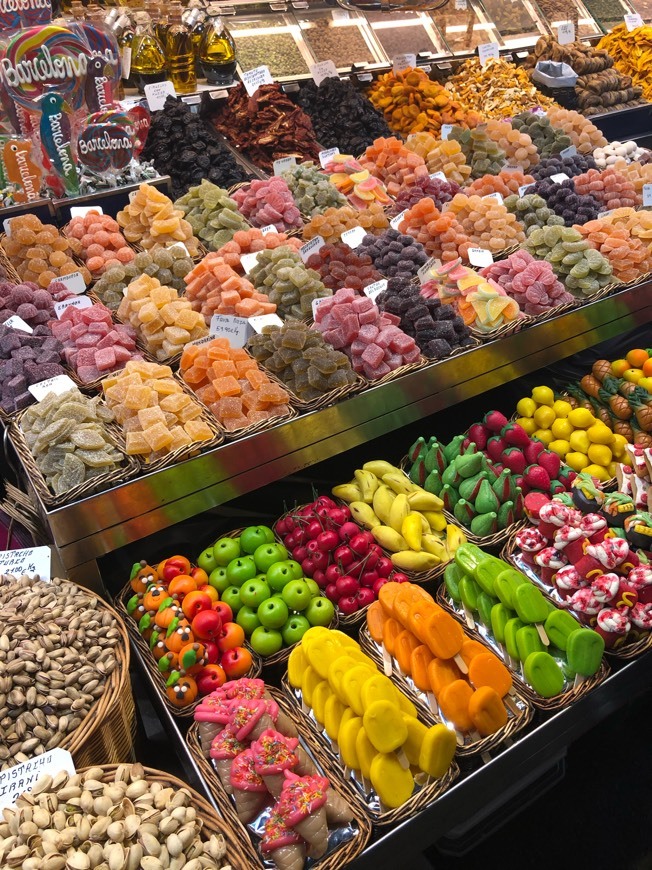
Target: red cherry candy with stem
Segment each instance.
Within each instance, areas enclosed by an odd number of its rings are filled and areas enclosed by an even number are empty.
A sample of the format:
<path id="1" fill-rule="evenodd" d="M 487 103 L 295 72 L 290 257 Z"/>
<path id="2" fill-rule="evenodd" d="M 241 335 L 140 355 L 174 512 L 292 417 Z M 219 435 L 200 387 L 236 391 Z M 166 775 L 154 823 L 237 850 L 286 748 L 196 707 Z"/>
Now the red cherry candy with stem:
<path id="1" fill-rule="evenodd" d="M 351 538 L 360 534 L 360 528 L 354 522 L 347 521 L 340 527 L 338 532 L 340 540 L 347 543 Z"/>
<path id="2" fill-rule="evenodd" d="M 350 615 L 358 611 L 360 607 L 357 596 L 353 595 L 353 596 L 342 596 L 337 603 L 340 610 L 344 615 Z"/>

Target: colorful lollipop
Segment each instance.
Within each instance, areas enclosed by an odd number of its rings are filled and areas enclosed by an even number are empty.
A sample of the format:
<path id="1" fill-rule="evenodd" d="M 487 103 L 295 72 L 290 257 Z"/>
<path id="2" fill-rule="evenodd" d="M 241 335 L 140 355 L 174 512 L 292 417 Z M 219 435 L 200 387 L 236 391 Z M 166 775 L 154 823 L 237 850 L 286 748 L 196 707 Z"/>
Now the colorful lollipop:
<path id="1" fill-rule="evenodd" d="M 54 169 L 63 181 L 66 194 L 73 195 L 79 193 L 79 180 L 72 151 L 71 140 L 71 124 L 69 116 L 72 112 L 70 106 L 59 93 L 48 93 L 40 100 L 41 118 L 39 126 L 42 146 L 52 162 Z"/>
<path id="2" fill-rule="evenodd" d="M 85 85 L 85 101 L 90 112 L 101 112 L 111 108 L 113 101 L 111 74 L 111 66 L 99 57 L 93 57 L 88 64 Z"/>
<path id="3" fill-rule="evenodd" d="M 3 145 L 2 160 L 7 181 L 20 187 L 13 198 L 18 202 L 32 201 L 39 198 L 43 175 L 42 169 L 32 158 L 33 142 L 26 140 L 10 139 Z"/>

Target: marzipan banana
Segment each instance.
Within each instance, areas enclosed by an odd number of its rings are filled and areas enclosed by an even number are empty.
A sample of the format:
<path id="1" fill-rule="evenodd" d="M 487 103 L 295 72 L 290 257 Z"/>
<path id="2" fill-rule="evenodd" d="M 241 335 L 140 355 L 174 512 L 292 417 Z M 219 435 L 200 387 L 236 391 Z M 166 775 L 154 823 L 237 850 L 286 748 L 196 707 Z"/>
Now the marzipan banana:
<path id="1" fill-rule="evenodd" d="M 383 547 L 391 552 L 395 552 L 408 549 L 407 543 L 401 535 L 391 527 L 384 525 L 379 525 L 370 530 L 377 542 Z"/>
<path id="2" fill-rule="evenodd" d="M 381 526 L 381 521 L 377 516 L 372 507 L 363 501 L 354 501 L 349 504 L 352 517 L 357 523 L 370 530 L 377 526 Z"/>

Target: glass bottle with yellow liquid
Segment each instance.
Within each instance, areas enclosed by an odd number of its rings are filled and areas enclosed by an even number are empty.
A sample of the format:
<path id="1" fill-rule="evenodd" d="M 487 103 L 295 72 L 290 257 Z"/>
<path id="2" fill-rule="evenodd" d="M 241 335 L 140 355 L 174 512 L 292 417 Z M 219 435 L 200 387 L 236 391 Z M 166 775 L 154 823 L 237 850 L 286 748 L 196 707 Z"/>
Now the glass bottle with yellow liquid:
<path id="1" fill-rule="evenodd" d="M 210 17 L 205 27 L 200 46 L 200 61 L 205 77 L 209 83 L 222 84 L 227 84 L 232 81 L 236 68 L 236 52 L 235 43 L 221 16 Z"/>
<path id="2" fill-rule="evenodd" d="M 133 80 L 140 92 L 144 92 L 144 85 L 165 80 L 167 76 L 167 68 L 165 52 L 154 32 L 154 21 L 157 13 L 155 3 L 147 6 L 147 13 L 137 13 L 137 27 L 131 45 L 131 73 Z"/>
<path id="3" fill-rule="evenodd" d="M 165 45 L 169 76 L 177 94 L 183 94 L 194 93 L 196 89 L 196 78 L 193 45 L 190 28 L 182 21 L 182 8 L 180 3 L 174 3 L 170 5 L 169 22 L 166 33 L 166 41 Z"/>

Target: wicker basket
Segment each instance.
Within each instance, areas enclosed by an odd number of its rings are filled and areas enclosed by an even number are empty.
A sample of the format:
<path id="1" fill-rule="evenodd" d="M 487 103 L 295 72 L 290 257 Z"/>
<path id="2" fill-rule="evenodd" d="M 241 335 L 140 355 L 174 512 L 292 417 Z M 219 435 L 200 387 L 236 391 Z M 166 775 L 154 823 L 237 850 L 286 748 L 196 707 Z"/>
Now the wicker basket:
<path id="1" fill-rule="evenodd" d="M 252 866 L 249 844 L 248 840 L 243 837 L 240 830 L 234 826 L 227 820 L 218 815 L 206 799 L 184 782 L 167 772 L 147 767 L 143 767 L 144 773 L 148 782 L 158 782 L 165 788 L 172 788 L 176 792 L 183 789 L 191 794 L 191 806 L 195 809 L 202 826 L 202 831 L 207 839 L 212 835 L 221 835 L 224 839 L 226 847 L 225 864 L 230 864 L 232 870 L 243 870 Z M 103 774 L 100 778 L 103 783 L 111 783 L 114 779 L 118 766 L 114 764 L 102 764 Z M 83 768 L 77 771 L 83 773 Z"/>
<path id="2" fill-rule="evenodd" d="M 491 331 L 487 333 L 472 327 L 470 329 L 471 336 L 481 343 L 485 343 L 506 337 L 532 325 L 535 321 L 529 314 L 514 320 L 497 329 Z"/>
<path id="3" fill-rule="evenodd" d="M 512 672 L 514 680 L 520 694 L 524 697 L 536 708 L 549 711 L 562 709 L 585 695 L 598 685 L 604 681 L 610 672 L 608 664 L 603 660 L 598 672 L 594 676 L 585 679 L 576 686 L 571 684 L 563 691 L 557 695 L 550 698 L 545 698 L 538 694 L 525 682 L 520 669 L 515 670 L 504 650 L 487 628 L 476 622 L 474 631 L 467 624 L 463 624 L 463 628 L 466 634 L 473 639 L 482 641 L 491 648 Z M 436 601 L 450 613 L 458 617 L 463 615 L 451 601 L 443 584 L 436 592 Z"/>
<path id="4" fill-rule="evenodd" d="M 114 646 L 117 665 L 107 679 L 102 694 L 85 717 L 80 726 L 61 743 L 59 747 L 70 752 L 77 768 L 97 764 L 128 762 L 134 760 L 133 744 L 136 730 L 135 710 L 129 674 L 130 652 L 127 633 L 119 616 L 110 605 L 98 598 L 96 606 L 111 612 L 121 636 L 119 642 Z"/>
<path id="5" fill-rule="evenodd" d="M 514 689 L 506 706 L 508 717 L 508 723 L 496 732 L 481 739 L 474 739 L 468 734 L 464 735 L 457 731 L 458 743 L 457 756 L 462 757 L 472 757 L 493 750 L 520 731 L 530 722 L 534 714 L 534 710 L 524 696 Z M 418 690 L 411 681 L 401 673 L 398 664 L 394 661 L 391 678 L 398 689 L 411 699 L 417 707 L 425 720 L 432 724 L 442 723 L 449 724 L 430 708 L 426 694 Z M 383 669 L 383 658 L 380 646 L 372 639 L 366 626 L 360 630 L 359 638 L 360 646 L 367 655 L 374 660 L 379 669 Z"/>
<path id="6" fill-rule="evenodd" d="M 351 384 L 330 391 L 314 399 L 308 400 L 302 399 L 287 386 L 284 382 L 279 380 L 279 382 L 288 393 L 290 397 L 290 404 L 300 412 L 319 410 L 334 404 L 359 392 L 367 387 L 367 383 L 358 375 L 356 375 L 356 380 Z M 271 376 L 275 374 L 267 370 L 263 363 L 258 364 Z"/>
<path id="7" fill-rule="evenodd" d="M 0 235 L 0 264 L 6 271 L 8 280 L 16 284 L 22 283 L 22 280 L 9 259 L 4 249 L 1 245 L 6 237 L 4 233 Z"/>
<path id="8" fill-rule="evenodd" d="M 431 362 L 421 354 L 419 360 L 399 367 L 378 379 L 372 380 L 362 375 L 359 375 L 365 384 L 365 387 L 373 387 L 380 386 L 393 381 L 403 376 L 426 367 Z"/>
<path id="9" fill-rule="evenodd" d="M 543 582 L 533 567 L 524 561 L 516 543 L 516 536 L 512 535 L 507 542 L 501 553 L 501 557 L 523 573 L 539 587 L 547 598 L 553 602 L 557 607 L 564 607 L 563 600 L 555 588 Z M 642 654 L 652 647 L 652 631 L 641 634 L 633 631 L 618 646 L 605 650 L 606 654 L 618 659 L 629 660 Z M 572 609 L 565 608 L 572 615 L 576 615 Z"/>
<path id="10" fill-rule="evenodd" d="M 370 785 L 367 789 L 359 779 L 346 768 L 339 756 L 335 752 L 328 738 L 310 714 L 304 712 L 301 701 L 301 693 L 294 690 L 284 678 L 282 687 L 289 704 L 300 735 L 318 756 L 329 759 L 330 768 L 337 772 L 339 780 L 345 782 L 361 811 L 369 817 L 374 825 L 378 827 L 390 826 L 412 817 L 418 812 L 434 802 L 438 797 L 446 791 L 459 775 L 459 769 L 454 760 L 444 776 L 419 786 L 408 800 L 398 808 L 389 809 L 381 805 L 375 792 Z"/>
<path id="11" fill-rule="evenodd" d="M 124 455 L 124 464 L 119 468 L 91 478 L 59 495 L 55 495 L 48 485 L 45 478 L 39 469 L 32 453 L 28 446 L 20 426 L 24 411 L 18 417 L 13 420 L 9 428 L 9 437 L 31 484 L 43 503 L 48 506 L 57 506 L 80 499 L 99 490 L 111 488 L 137 475 L 141 467 L 131 456 Z M 120 430 L 113 424 L 107 424 L 106 429 L 112 444 L 124 454 L 125 446 Z"/>
<path id="12" fill-rule="evenodd" d="M 175 707 L 169 699 L 166 692 L 166 678 L 159 670 L 156 662 L 148 644 L 139 632 L 137 624 L 126 608 L 126 601 L 133 596 L 133 592 L 128 582 L 114 598 L 116 610 L 136 651 L 144 666 L 152 677 L 153 682 L 163 702 L 175 718 L 184 719 L 190 718 L 201 699 L 197 698 L 192 704 L 182 708 Z M 259 676 L 262 670 L 261 660 L 256 653 L 250 650 L 253 661 L 252 667 L 246 676 L 253 678 Z"/>
<path id="13" fill-rule="evenodd" d="M 356 830 L 352 838 L 342 842 L 339 837 L 323 858 L 309 864 L 317 870 L 339 870 L 353 860 L 363 851 L 371 836 L 371 825 L 366 815 L 361 809 L 350 786 L 344 783 L 329 753 L 324 752 L 320 746 L 311 743 L 298 728 L 304 749 L 329 780 L 333 789 L 349 804 L 353 812 L 353 824 Z M 190 728 L 186 738 L 189 748 L 206 785 L 223 815 L 233 829 L 237 831 L 240 839 L 245 838 L 249 845 L 248 862 L 245 867 L 262 870 L 269 865 L 261 856 L 253 842 L 247 827 L 239 820 L 232 800 L 226 792 L 212 764 L 204 755 L 199 738 L 198 726 L 195 722 Z M 294 709 L 282 692 L 268 687 L 268 690 L 283 712 L 294 720 L 295 716 Z"/>

